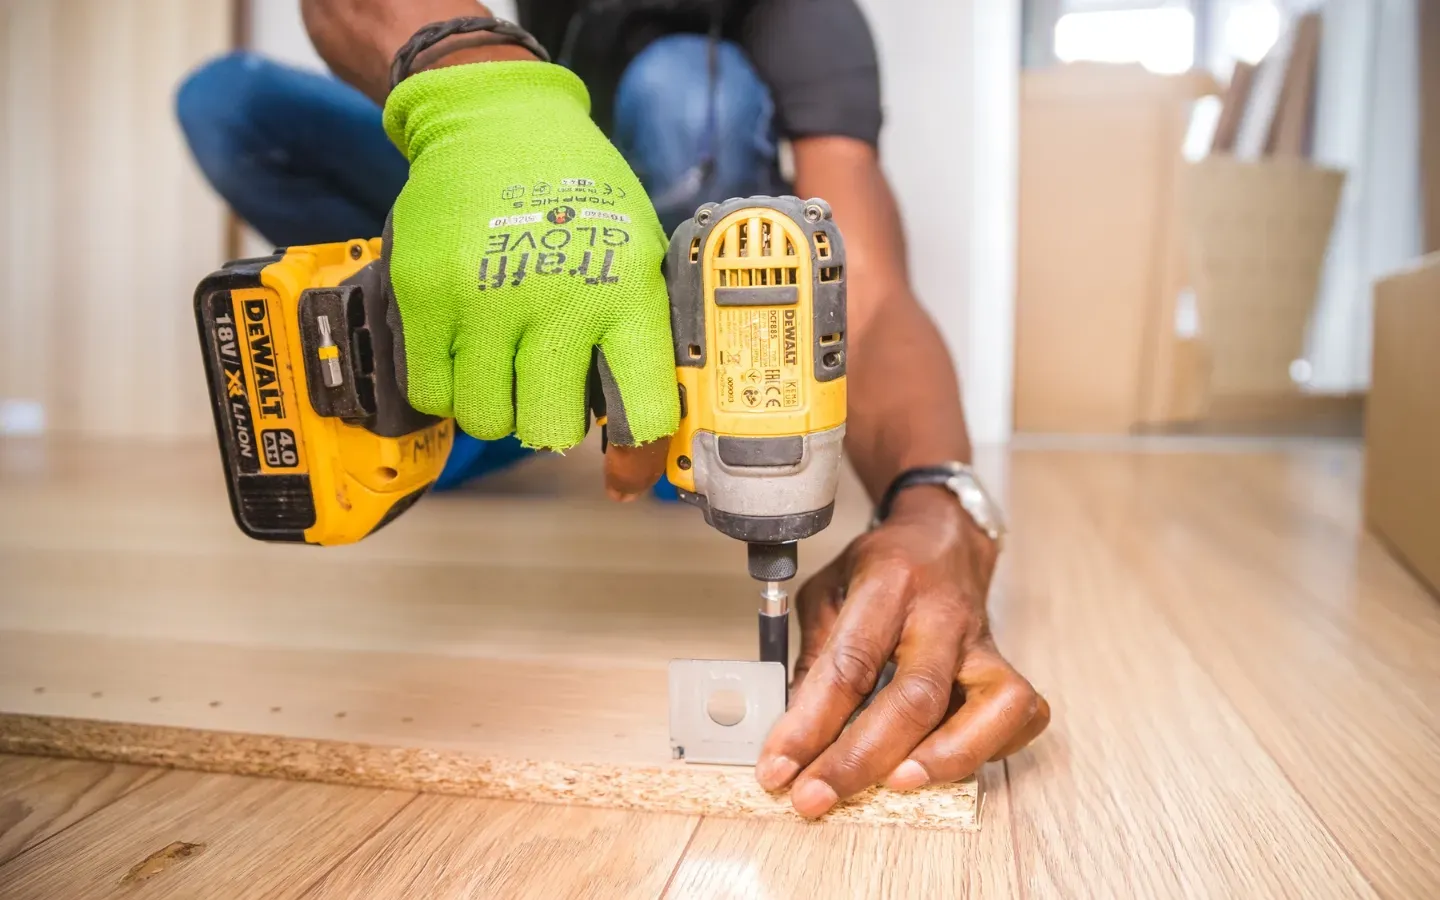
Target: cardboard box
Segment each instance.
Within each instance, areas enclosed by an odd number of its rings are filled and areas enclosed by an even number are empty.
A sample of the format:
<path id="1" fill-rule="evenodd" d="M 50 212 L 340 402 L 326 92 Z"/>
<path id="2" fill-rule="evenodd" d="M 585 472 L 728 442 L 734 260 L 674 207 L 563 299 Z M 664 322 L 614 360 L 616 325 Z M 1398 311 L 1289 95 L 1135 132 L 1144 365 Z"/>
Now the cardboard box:
<path id="1" fill-rule="evenodd" d="M 1344 175 L 1294 158 L 1246 162 L 1219 155 L 1194 164 L 1184 162 L 1181 149 L 1193 101 L 1218 89 L 1209 77 L 1164 77 L 1132 67 L 1073 65 L 1025 73 L 1022 80 L 1014 418 L 1017 432 L 1119 433 L 1192 427 L 1207 419 L 1213 403 L 1262 410 L 1309 403 L 1290 376 L 1291 363 L 1302 356 Z"/>
<path id="2" fill-rule="evenodd" d="M 1345 174 L 1297 160 L 1269 159 L 1250 163 L 1214 156 L 1186 169 L 1184 179 L 1190 270 L 1199 305 L 1200 335 L 1209 350 L 1209 400 L 1273 398 L 1300 394 L 1290 372 L 1291 363 L 1303 356 L 1306 328 L 1314 309 L 1328 244 Z"/>
<path id="3" fill-rule="evenodd" d="M 1413 269 L 1378 282 L 1375 291 L 1373 377 L 1367 405 L 1365 514 L 1368 525 L 1416 575 L 1440 596 L 1440 253 L 1428 255 Z"/>
<path id="4" fill-rule="evenodd" d="M 1169 359 L 1157 363 L 1151 356 L 1151 341 L 1183 283 L 1183 246 L 1174 208 L 1183 141 L 1193 101 L 1219 89 L 1209 75 L 1159 76 L 1135 67 L 1080 64 L 1024 72 L 1021 87 L 1019 217 L 1014 404 L 1015 428 L 1022 432 L 1126 433 L 1151 417 L 1151 406 L 1165 407 L 1172 390 L 1167 385 L 1151 397 L 1152 370 L 1168 371 Z"/>

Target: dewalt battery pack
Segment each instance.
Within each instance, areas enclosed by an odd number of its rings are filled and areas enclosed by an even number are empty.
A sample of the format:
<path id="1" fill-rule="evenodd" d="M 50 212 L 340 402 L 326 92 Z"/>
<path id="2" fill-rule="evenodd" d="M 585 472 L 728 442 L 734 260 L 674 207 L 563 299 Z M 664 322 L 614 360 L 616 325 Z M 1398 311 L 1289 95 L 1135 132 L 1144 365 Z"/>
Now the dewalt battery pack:
<path id="1" fill-rule="evenodd" d="M 414 503 L 438 476 L 453 444 L 454 421 L 420 414 L 409 406 L 396 384 L 393 336 L 388 327 L 378 239 L 290 248 L 267 257 L 235 261 L 204 279 L 195 292 L 194 305 L 207 382 L 233 515 L 242 532 L 256 539 L 329 545 L 354 542 L 379 529 Z"/>

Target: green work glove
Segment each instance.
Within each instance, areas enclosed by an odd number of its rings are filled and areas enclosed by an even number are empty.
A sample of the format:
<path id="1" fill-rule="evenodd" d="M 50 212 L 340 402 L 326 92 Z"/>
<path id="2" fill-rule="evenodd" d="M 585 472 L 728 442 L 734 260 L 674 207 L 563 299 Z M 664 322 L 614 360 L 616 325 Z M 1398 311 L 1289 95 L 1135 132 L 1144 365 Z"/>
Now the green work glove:
<path id="1" fill-rule="evenodd" d="M 668 244 L 649 199 L 629 165 L 589 118 L 589 97 L 580 79 L 560 66 L 536 62 L 488 62 L 423 71 L 404 80 L 390 95 L 383 114 L 386 132 L 411 163 L 410 176 L 393 209 L 385 244 L 398 319 L 397 366 L 411 405 L 425 413 L 455 417 L 464 432 L 489 441 L 515 433 L 526 446 L 561 450 L 579 444 L 588 429 L 587 376 L 596 357 L 609 417 L 609 439 L 618 445 L 639 445 L 669 436 L 678 425 L 678 400 L 666 289 L 660 266 Z"/>

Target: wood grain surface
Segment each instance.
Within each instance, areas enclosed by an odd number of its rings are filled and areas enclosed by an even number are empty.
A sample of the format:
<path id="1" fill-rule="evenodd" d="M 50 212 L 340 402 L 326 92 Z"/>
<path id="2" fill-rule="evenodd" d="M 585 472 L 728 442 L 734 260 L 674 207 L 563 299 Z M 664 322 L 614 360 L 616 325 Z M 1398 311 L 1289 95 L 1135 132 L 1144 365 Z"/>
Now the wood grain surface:
<path id="1" fill-rule="evenodd" d="M 1016 851 L 1020 868 L 1044 895 L 1106 896 L 1123 885 L 1122 896 L 1371 896 L 1368 885 L 1181 638 L 1174 633 L 1145 581 L 1134 578 L 1114 545 L 1139 524 L 1126 509 L 1142 497 L 1145 469 L 1179 462 L 1171 458 L 1126 459 L 1115 467 L 1128 470 L 1130 484 L 1097 505 L 1088 487 L 1107 470 L 1104 457 L 1019 453 L 1012 460 L 1013 551 L 995 602 L 1000 645 L 1063 714 L 1063 728 L 1010 765 Z M 1284 866 L 1275 865 L 1274 840 L 1282 834 L 1288 851 Z M 1044 566 L 1014 565 L 1044 555 Z M 1107 840 L 1086 838 L 1104 831 Z"/>
<path id="2" fill-rule="evenodd" d="M 617 811 L 427 796 L 418 798 L 360 846 L 306 895 L 307 900 L 347 900 L 358 897 L 409 897 L 439 900 L 485 897 L 543 900 L 582 898 L 652 897 L 660 895 L 697 825 L 697 818 L 665 815 L 640 815 Z"/>
<path id="3" fill-rule="evenodd" d="M 1429 896 L 1440 883 L 1440 707 L 1440 604 L 1403 571 L 1372 536 L 1355 540 L 1358 529 L 1358 459 L 1314 460 L 1308 474 L 1271 458 L 1238 473 L 1205 458 L 1187 461 L 1187 476 L 1146 494 L 1142 519 L 1157 523 L 1177 503 L 1193 513 L 1182 523 L 1170 523 L 1161 541 L 1126 540 L 1118 549 L 1134 566 L 1135 576 L 1154 586 L 1157 603 L 1177 632 L 1336 841 L 1380 892 L 1393 897 Z M 1294 554 L 1295 509 L 1309 508 L 1303 527 L 1311 553 Z M 1128 476 L 1111 470 L 1111 484 Z M 1237 522 L 1233 510 L 1247 510 Z"/>
<path id="4" fill-rule="evenodd" d="M 0 864 L 78 822 L 132 790 L 160 776 L 160 769 L 73 760 L 50 760 L 33 757 L 0 757 Z"/>
<path id="5" fill-rule="evenodd" d="M 270 900 L 300 897 L 331 867 L 335 865 L 412 801 L 412 794 L 173 771 L 132 792 L 0 868 L 0 895 L 9 900 L 53 900 L 59 898 L 148 900 L 200 897 Z M 193 845 L 188 851 L 156 857 L 175 845 Z"/>
<path id="6" fill-rule="evenodd" d="M 896 829 L 858 828 L 835 829 L 811 824 L 710 819 L 702 820 L 682 861 L 676 869 L 665 897 L 687 900 L 747 900 L 796 897 L 1003 898 L 1019 896 L 1011 834 L 1009 800 L 1003 764 L 989 764 L 982 774 L 986 789 L 985 819 L 997 824 L 972 835 L 950 831 L 904 831 Z"/>
<path id="7" fill-rule="evenodd" d="M 167 466 L 187 495 L 123 485 L 97 492 L 99 468 L 80 451 L 17 458 L 0 442 L 0 613 L 10 624 L 45 625 L 32 597 L 54 598 L 49 627 L 0 638 L 0 732 L 13 748 L 35 734 L 55 745 L 73 725 L 15 715 L 47 707 L 88 721 L 91 742 L 74 753 L 153 751 L 180 738 L 133 740 L 121 723 L 96 743 L 96 708 L 154 707 L 155 728 L 192 736 L 243 721 L 256 731 L 230 740 L 237 757 L 284 762 L 249 744 L 294 714 L 353 755 L 323 758 L 342 788 L 173 772 L 63 822 L 0 867 L 0 896 L 106 896 L 136 865 L 162 868 L 124 891 L 182 897 L 203 877 L 225 888 L 257 879 L 256 858 L 315 896 L 593 896 L 651 898 L 883 897 L 1424 898 L 1440 895 L 1440 606 L 1363 529 L 1360 512 L 1361 454 L 1354 443 L 1181 440 L 1052 443 L 983 459 L 1013 525 L 990 607 L 999 646 L 1053 703 L 1055 724 L 1033 747 L 982 772 L 983 827 L 977 832 L 675 815 L 583 807 L 577 793 L 606 789 L 594 766 L 635 767 L 647 740 L 645 681 L 668 641 L 740 645 L 748 620 L 724 638 L 727 615 L 657 601 L 664 577 L 685 575 L 666 547 L 697 555 L 698 580 L 732 578 L 725 558 L 706 556 L 704 528 L 659 508 L 614 511 L 588 498 L 593 486 L 585 459 L 498 481 L 490 491 L 439 499 L 377 546 L 376 565 L 455 571 L 454 592 L 467 574 L 505 572 L 504 553 L 539 571 L 533 607 L 565 652 L 527 636 L 523 617 L 475 587 L 476 605 L 418 596 L 413 619 L 372 595 L 356 600 L 368 633 L 393 629 L 410 647 L 353 650 L 343 622 L 333 646 L 313 647 L 340 608 L 320 601 L 313 617 L 265 600 L 259 606 L 304 640 L 256 645 L 233 608 L 213 610 L 234 640 L 172 598 L 141 604 L 147 593 L 182 592 L 155 579 L 114 611 L 95 599 L 103 568 L 143 550 L 153 561 L 123 570 L 130 579 L 198 555 L 224 567 L 246 559 L 250 546 L 226 543 L 181 455 Z M 492 767 L 507 745 L 493 733 L 456 737 L 455 724 L 482 713 L 525 734 L 503 739 L 542 753 L 551 727 L 551 765 L 573 774 L 566 807 L 407 793 L 445 789 L 446 766 L 475 754 Z M 628 557 L 646 596 L 627 600 L 618 580 L 595 595 L 633 625 L 657 616 L 655 647 L 587 610 L 570 623 L 555 592 L 591 573 L 625 573 L 609 542 L 618 534 L 661 551 Z M 0 761 L 0 773 L 23 771 L 28 807 L 65 809 L 84 782 L 34 774 L 72 761 Z M 438 780 L 387 793 L 364 787 L 393 752 Z M 22 526 L 22 516 L 56 525 L 65 519 L 56 497 L 79 503 L 88 490 L 96 515 L 76 523 L 69 565 L 63 535 Z M 86 615 L 124 623 L 127 609 L 155 629 L 169 616 L 174 630 L 162 638 L 85 634 Z M 626 704 L 582 709 L 579 671 L 633 686 Z M 178 679 L 144 658 L 156 643 L 193 648 Z M 448 616 L 460 650 L 451 655 L 414 652 L 442 634 L 430 617 Z M 510 707 L 548 692 L 564 716 L 527 719 Z M 262 653 L 263 667 L 208 680 L 203 669 L 229 670 L 228 653 Z M 320 848 L 286 839 L 295 829 L 282 807 L 324 833 Z M 326 688 L 290 689 L 291 702 L 269 706 L 282 678 Z M 312 592 L 322 593 L 327 576 L 295 563 Z M 488 535 L 505 553 L 475 539 L 474 564 L 465 559 L 466 535 Z M 489 622 L 507 630 L 512 656 L 484 632 Z M 562 746 L 610 735 L 606 750 Z M 409 734 L 394 750 L 378 749 L 375 739 Z M 585 753 L 616 753 L 608 763 L 575 761 Z M 323 806 L 291 790 L 328 792 Z M 503 514 L 510 529 L 476 523 Z M 535 536 L 564 534 L 559 550 Z M 342 661 L 361 653 L 371 670 Z M 713 625 L 721 636 L 686 633 Z"/>

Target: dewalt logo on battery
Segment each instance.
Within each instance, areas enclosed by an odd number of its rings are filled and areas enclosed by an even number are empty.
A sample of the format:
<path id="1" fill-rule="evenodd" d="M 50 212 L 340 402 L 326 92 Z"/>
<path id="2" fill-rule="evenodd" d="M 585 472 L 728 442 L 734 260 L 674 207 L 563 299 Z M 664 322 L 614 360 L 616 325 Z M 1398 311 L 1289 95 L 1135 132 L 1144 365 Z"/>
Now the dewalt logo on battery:
<path id="1" fill-rule="evenodd" d="M 268 314 L 268 305 L 264 299 L 245 300 L 243 306 L 245 335 L 254 382 L 255 393 L 261 418 L 285 418 L 284 399 L 280 384 L 274 339 Z"/>

